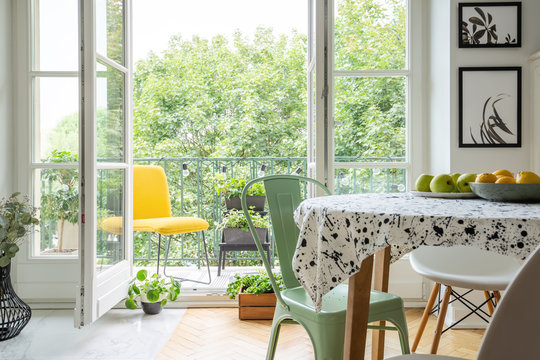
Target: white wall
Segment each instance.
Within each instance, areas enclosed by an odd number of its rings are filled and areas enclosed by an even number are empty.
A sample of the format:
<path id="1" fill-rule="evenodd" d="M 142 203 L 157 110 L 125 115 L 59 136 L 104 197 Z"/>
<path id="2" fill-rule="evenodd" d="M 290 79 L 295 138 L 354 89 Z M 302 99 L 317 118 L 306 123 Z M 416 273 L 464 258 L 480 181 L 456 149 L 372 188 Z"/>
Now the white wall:
<path id="1" fill-rule="evenodd" d="M 428 62 L 426 88 L 426 108 L 424 113 L 429 117 L 426 121 L 429 125 L 429 168 L 424 171 L 435 174 L 449 172 L 490 172 L 501 168 L 505 168 L 515 172 L 523 170 L 534 169 L 532 112 L 533 108 L 531 66 L 530 57 L 540 49 L 540 23 L 537 18 L 540 13 L 540 0 L 522 0 L 522 48 L 467 49 L 458 47 L 458 4 L 465 1 L 455 0 L 428 0 L 425 22 L 428 33 Z M 459 100 L 458 71 L 459 67 L 492 67 L 496 66 L 522 66 L 522 148 L 459 148 L 458 143 Z M 465 308 L 458 303 L 449 305 L 446 323 L 454 322 L 465 313 Z M 483 327 L 486 325 L 478 318 L 473 316 L 462 323 L 466 327 Z M 467 297 L 474 301 L 483 300 L 483 295 L 476 292 Z"/>
<path id="2" fill-rule="evenodd" d="M 13 138 L 13 109 L 12 105 L 13 99 L 12 95 L 13 89 L 11 49 L 12 39 L 11 0 L 0 0 L 0 197 L 7 196 L 13 192 L 13 149 L 13 144 L 11 139 Z"/>
<path id="3" fill-rule="evenodd" d="M 426 102 L 429 108 L 427 112 L 431 128 L 430 151 L 430 171 L 434 173 L 449 172 L 474 172 L 493 171 L 503 167 L 513 171 L 527 170 L 532 168 L 532 151 L 531 120 L 532 105 L 530 67 L 529 57 L 540 49 L 540 23 L 537 18 L 540 13 L 540 0 L 522 0 L 522 48 L 492 49 L 459 49 L 458 44 L 458 8 L 459 0 L 430 0 L 427 22 L 431 22 L 430 33 L 430 79 L 426 94 L 430 100 Z M 522 66 L 522 148 L 458 148 L 458 68 L 465 66 Z"/>

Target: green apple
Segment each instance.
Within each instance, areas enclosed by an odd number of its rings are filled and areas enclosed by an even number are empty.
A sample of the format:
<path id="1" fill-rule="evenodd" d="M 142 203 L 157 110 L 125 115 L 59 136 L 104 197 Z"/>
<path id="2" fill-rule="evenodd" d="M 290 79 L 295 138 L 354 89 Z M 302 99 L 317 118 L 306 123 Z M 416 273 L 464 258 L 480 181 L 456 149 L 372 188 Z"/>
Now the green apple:
<path id="1" fill-rule="evenodd" d="M 453 173 L 449 175 L 451 176 L 455 186 L 454 192 L 459 192 L 457 188 L 457 184 L 458 178 L 462 175 L 459 173 Z"/>
<path id="2" fill-rule="evenodd" d="M 430 183 L 434 176 L 427 174 L 421 174 L 417 179 L 415 185 L 415 189 L 416 191 L 427 192 L 431 192 L 430 185 Z"/>
<path id="3" fill-rule="evenodd" d="M 432 192 L 442 192 L 446 193 L 455 191 L 456 187 L 451 176 L 447 174 L 436 175 L 431 181 L 430 184 L 430 188 Z"/>
<path id="4" fill-rule="evenodd" d="M 475 182 L 475 181 L 477 174 L 471 173 L 465 173 L 459 177 L 456 183 L 458 191 L 461 192 L 472 192 L 470 185 L 471 182 Z"/>

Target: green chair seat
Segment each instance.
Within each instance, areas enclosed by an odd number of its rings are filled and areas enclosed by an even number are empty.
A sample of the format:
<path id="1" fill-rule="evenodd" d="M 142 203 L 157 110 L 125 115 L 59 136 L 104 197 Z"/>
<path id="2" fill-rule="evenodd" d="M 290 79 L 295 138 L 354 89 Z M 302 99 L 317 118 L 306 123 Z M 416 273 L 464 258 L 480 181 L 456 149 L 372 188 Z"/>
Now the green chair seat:
<path id="1" fill-rule="evenodd" d="M 312 342 L 316 360 L 343 359 L 346 314 L 348 297 L 348 286 L 341 284 L 323 296 L 321 312 L 316 312 L 313 301 L 295 277 L 292 267 L 292 259 L 299 236 L 299 230 L 294 221 L 293 213 L 302 200 L 300 182 L 311 183 L 321 188 L 327 194 L 331 193 L 326 187 L 313 179 L 292 175 L 272 175 L 250 181 L 243 190 L 241 200 L 248 224 L 259 252 L 262 256 L 264 265 L 277 298 L 277 302 L 266 358 L 269 360 L 274 358 L 281 324 L 291 320 L 302 325 L 306 330 Z M 277 285 L 269 263 L 264 254 L 264 250 L 249 214 L 246 199 L 248 189 L 256 182 L 264 183 L 275 243 L 277 250 L 284 286 L 282 291 Z M 402 299 L 395 295 L 371 290 L 368 322 L 388 321 L 395 327 L 384 327 L 385 330 L 398 330 L 401 346 L 403 354 L 409 354 L 408 334 Z"/>

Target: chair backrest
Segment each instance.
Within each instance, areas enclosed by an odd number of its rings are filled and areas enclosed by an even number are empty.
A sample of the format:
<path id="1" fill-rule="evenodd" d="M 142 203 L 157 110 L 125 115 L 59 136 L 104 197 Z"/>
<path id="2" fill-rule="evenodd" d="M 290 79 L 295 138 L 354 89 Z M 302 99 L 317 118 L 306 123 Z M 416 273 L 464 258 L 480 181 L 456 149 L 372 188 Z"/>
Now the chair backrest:
<path id="1" fill-rule="evenodd" d="M 540 245 L 529 257 L 508 287 L 500 303 L 497 307 L 483 340 L 478 355 L 477 360 L 508 359 L 540 359 L 540 338 L 538 330 L 540 323 L 540 307 L 538 303 L 540 299 L 540 283 L 538 279 L 540 272 Z"/>
<path id="2" fill-rule="evenodd" d="M 248 189 L 256 182 L 263 182 L 265 189 L 272 226 L 273 232 L 273 236 L 277 249 L 281 272 L 285 288 L 292 288 L 300 285 L 294 274 L 292 267 L 292 261 L 298 240 L 299 236 L 299 230 L 294 220 L 294 212 L 302 200 L 301 185 L 306 182 L 315 184 L 325 191 L 326 195 L 331 192 L 321 183 L 313 179 L 295 175 L 271 175 L 250 181 L 246 185 L 243 191 L 241 199 L 244 212 L 248 221 L 248 225 L 258 248 L 278 299 L 282 302 L 279 289 L 275 283 L 272 273 L 261 244 L 250 218 L 247 209 L 247 203 L 246 198 Z"/>
<path id="3" fill-rule="evenodd" d="M 134 220 L 152 218 L 171 217 L 171 209 L 169 193 L 167 181 L 165 173 L 162 167 L 149 165 L 147 166 L 135 165 L 133 168 L 133 206 Z"/>

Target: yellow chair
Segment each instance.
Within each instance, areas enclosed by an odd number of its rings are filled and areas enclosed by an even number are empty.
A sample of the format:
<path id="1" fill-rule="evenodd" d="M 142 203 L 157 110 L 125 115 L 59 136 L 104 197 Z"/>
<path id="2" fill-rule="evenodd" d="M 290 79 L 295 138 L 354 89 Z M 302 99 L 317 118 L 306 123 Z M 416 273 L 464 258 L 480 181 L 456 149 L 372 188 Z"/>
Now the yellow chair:
<path id="1" fill-rule="evenodd" d="M 172 217 L 168 186 L 166 176 L 162 166 L 145 166 L 135 165 L 133 169 L 133 231 L 156 232 L 159 237 L 158 249 L 157 272 L 159 274 L 161 243 L 161 235 L 169 236 L 165 257 L 164 273 L 167 277 L 166 270 L 168 257 L 172 235 L 188 233 L 201 232 L 203 241 L 208 271 L 208 282 L 175 277 L 175 279 L 207 284 L 211 284 L 211 276 L 204 232 L 209 226 L 208 222 L 203 219 L 194 217 Z M 112 234 L 122 234 L 122 227 L 123 221 L 122 217 L 110 217 L 103 220 L 100 224 L 100 228 Z"/>

